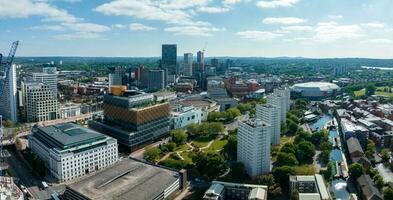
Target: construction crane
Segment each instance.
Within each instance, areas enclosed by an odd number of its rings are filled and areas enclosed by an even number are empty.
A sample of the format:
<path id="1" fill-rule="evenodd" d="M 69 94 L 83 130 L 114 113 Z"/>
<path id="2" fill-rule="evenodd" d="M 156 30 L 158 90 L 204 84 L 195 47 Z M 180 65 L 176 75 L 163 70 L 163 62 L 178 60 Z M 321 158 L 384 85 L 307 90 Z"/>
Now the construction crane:
<path id="1" fill-rule="evenodd" d="M 20 41 L 14 41 L 12 44 L 11 48 L 6 61 L 4 62 L 2 62 L 2 58 L 3 56 L 4 55 L 0 54 L 0 64 L 4 64 L 6 69 L 8 69 L 12 63 L 17 49 L 20 43 Z M 9 71 L 7 70 L 6 70 L 4 71 Z"/>

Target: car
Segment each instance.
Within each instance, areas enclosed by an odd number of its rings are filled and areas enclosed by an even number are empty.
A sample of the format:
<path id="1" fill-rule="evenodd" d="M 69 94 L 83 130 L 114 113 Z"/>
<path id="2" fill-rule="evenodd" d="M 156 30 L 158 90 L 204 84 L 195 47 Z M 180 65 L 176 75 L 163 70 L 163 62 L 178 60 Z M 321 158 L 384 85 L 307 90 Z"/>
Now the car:
<path id="1" fill-rule="evenodd" d="M 20 187 L 23 193 L 25 194 L 29 193 L 28 192 L 27 188 L 23 185 L 20 185 Z"/>

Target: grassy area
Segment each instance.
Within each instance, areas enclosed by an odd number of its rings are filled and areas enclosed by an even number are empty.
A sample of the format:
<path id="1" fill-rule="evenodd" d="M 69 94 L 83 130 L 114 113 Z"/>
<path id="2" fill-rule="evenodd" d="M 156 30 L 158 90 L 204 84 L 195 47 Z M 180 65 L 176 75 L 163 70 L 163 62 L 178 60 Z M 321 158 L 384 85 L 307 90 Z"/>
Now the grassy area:
<path id="1" fill-rule="evenodd" d="M 192 160 L 189 156 L 189 152 L 183 152 L 179 154 L 184 158 L 184 160 L 190 163 L 192 163 Z"/>
<path id="2" fill-rule="evenodd" d="M 366 95 L 365 94 L 365 89 L 361 89 L 363 90 L 354 91 L 354 95 L 358 97 Z"/>
<path id="3" fill-rule="evenodd" d="M 211 140 L 211 138 L 207 137 L 198 137 L 194 139 L 193 139 L 191 143 L 197 147 L 200 148 L 207 146 L 208 144 Z"/>
<path id="4" fill-rule="evenodd" d="M 295 171 L 296 175 L 314 175 L 316 173 L 316 169 L 314 165 L 312 164 L 308 165 L 297 166 L 295 167 Z"/>
<path id="5" fill-rule="evenodd" d="M 215 140 L 209 148 L 208 150 L 212 151 L 216 151 L 222 149 L 228 142 L 228 140 L 226 139 L 222 139 L 218 140 Z"/>
<path id="6" fill-rule="evenodd" d="M 294 136 L 290 136 L 285 135 L 281 136 L 280 140 L 280 144 L 274 148 L 278 148 L 277 150 L 281 149 L 282 146 L 287 143 L 293 142 L 295 137 Z M 273 163 L 276 162 L 276 155 L 273 155 L 272 157 L 272 161 Z"/>
<path id="7" fill-rule="evenodd" d="M 177 146 L 175 150 L 176 151 L 187 151 L 189 148 L 187 144 L 182 144 L 184 145 Z"/>
<path id="8" fill-rule="evenodd" d="M 376 91 L 375 94 L 378 95 L 382 96 L 393 97 L 393 93 L 386 92 L 382 92 Z"/>

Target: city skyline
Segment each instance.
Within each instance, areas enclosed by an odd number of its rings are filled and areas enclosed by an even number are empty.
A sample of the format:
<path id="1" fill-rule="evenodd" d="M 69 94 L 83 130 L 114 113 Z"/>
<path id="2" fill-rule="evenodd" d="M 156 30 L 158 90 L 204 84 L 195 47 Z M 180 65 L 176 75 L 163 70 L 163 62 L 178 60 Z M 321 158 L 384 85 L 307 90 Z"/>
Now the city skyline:
<path id="1" fill-rule="evenodd" d="M 158 57 L 161 53 L 161 44 L 178 44 L 178 57 L 188 52 L 196 52 L 205 48 L 207 57 L 220 56 L 249 57 L 307 57 L 312 58 L 345 57 L 393 58 L 393 25 L 389 22 L 393 20 L 393 15 L 390 11 L 393 6 L 388 0 L 375 1 L 363 0 L 359 1 L 351 0 L 343 2 L 338 0 L 319 1 L 301 0 L 225 0 L 221 1 L 205 0 L 180 1 L 176 0 L 158 1 L 160 0 L 134 1 L 117 0 L 105 1 L 68 0 L 21 0 L 11 1 L 7 0 L 0 2 L 0 32 L 1 38 L 0 49 L 7 50 L 10 42 L 17 40 L 22 40 L 19 56 L 71 56 Z"/>

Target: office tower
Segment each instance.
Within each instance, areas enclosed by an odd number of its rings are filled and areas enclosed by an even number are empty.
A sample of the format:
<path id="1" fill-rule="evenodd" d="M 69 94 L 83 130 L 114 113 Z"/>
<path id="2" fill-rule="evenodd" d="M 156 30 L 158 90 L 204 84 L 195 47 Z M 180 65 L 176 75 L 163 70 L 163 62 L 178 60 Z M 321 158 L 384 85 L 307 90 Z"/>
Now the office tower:
<path id="1" fill-rule="evenodd" d="M 177 70 L 177 45 L 175 44 L 163 44 L 162 47 L 162 55 L 161 62 L 162 68 L 168 69 L 168 75 L 171 75 L 176 74 Z"/>
<path id="2" fill-rule="evenodd" d="M 118 160 L 118 147 L 116 139 L 109 137 L 87 128 L 71 123 L 66 123 L 57 125 L 42 127 L 38 126 L 34 126 L 32 130 L 32 135 L 29 136 L 29 147 L 32 151 L 34 153 L 41 158 L 50 173 L 51 176 L 55 178 L 60 182 L 64 182 L 107 167 L 117 162 Z"/>
<path id="3" fill-rule="evenodd" d="M 286 115 L 287 111 L 286 110 L 288 106 L 287 107 L 287 102 L 288 102 L 286 97 L 279 94 L 271 94 L 267 96 L 267 103 L 270 104 L 274 105 L 280 109 L 280 120 L 282 123 L 286 123 Z"/>
<path id="4" fill-rule="evenodd" d="M 24 113 L 22 113 L 22 118 L 27 122 L 37 122 L 50 120 L 54 120 L 58 118 L 58 104 L 57 99 L 54 95 L 49 85 L 41 82 L 32 82 L 28 83 L 22 82 L 22 90 Z"/>
<path id="5" fill-rule="evenodd" d="M 274 89 L 274 94 L 281 96 L 283 96 L 285 98 L 286 102 L 285 107 L 286 105 L 285 109 L 287 113 L 290 109 L 290 95 L 291 97 L 290 92 L 290 88 L 285 86 L 285 87 L 278 88 Z"/>
<path id="6" fill-rule="evenodd" d="M 256 110 L 256 118 L 261 120 L 266 123 L 271 125 L 272 127 L 271 144 L 274 146 L 280 143 L 281 123 L 280 124 L 281 118 L 280 108 L 270 104 L 265 104 L 263 105 L 257 105 Z"/>
<path id="7" fill-rule="evenodd" d="M 134 150 L 140 147 L 145 143 L 150 142 L 163 136 L 169 132 L 170 120 L 170 106 L 168 102 L 160 102 L 154 100 L 154 95 L 150 93 L 145 93 L 128 90 L 122 92 L 122 94 L 116 95 L 104 95 L 104 102 L 103 106 L 104 112 L 104 121 L 90 121 L 89 124 L 92 128 L 98 131 L 109 135 L 117 139 L 119 143 L 129 147 Z"/>
<path id="8" fill-rule="evenodd" d="M 145 68 L 143 67 L 145 66 L 141 65 L 137 67 L 134 72 L 135 80 L 140 81 L 141 80 L 141 76 L 142 70 Z"/>
<path id="9" fill-rule="evenodd" d="M 216 68 L 217 70 L 219 67 L 219 60 L 215 58 L 211 59 L 211 66 Z"/>
<path id="10" fill-rule="evenodd" d="M 197 54 L 197 63 L 204 64 L 204 52 L 202 51 L 198 51 Z"/>
<path id="11" fill-rule="evenodd" d="M 220 77 L 208 77 L 207 80 L 207 94 L 209 98 L 227 98 L 228 96 L 223 79 Z"/>
<path id="12" fill-rule="evenodd" d="M 347 66 L 346 66 L 340 65 L 342 66 L 335 66 L 333 69 L 333 75 L 338 76 L 342 75 L 346 75 L 347 73 Z"/>
<path id="13" fill-rule="evenodd" d="M 193 72 L 193 54 L 191 53 L 186 53 L 184 54 L 183 69 L 183 74 L 184 76 L 188 76 L 191 77 Z"/>
<path id="14" fill-rule="evenodd" d="M 110 67 L 108 68 L 109 70 L 108 80 L 109 82 L 109 93 L 110 91 L 112 86 L 117 85 L 126 85 L 123 83 L 123 79 L 125 75 L 126 71 L 126 69 L 122 67 Z"/>
<path id="15" fill-rule="evenodd" d="M 155 91 L 160 90 L 165 88 L 165 70 L 161 69 L 149 69 L 145 68 L 141 70 L 140 78 L 141 86 L 147 90 L 150 91 Z"/>
<path id="16" fill-rule="evenodd" d="M 41 82 L 45 84 L 49 85 L 50 88 L 54 96 L 57 98 L 57 79 L 56 68 L 54 67 L 47 67 L 43 68 L 43 73 L 32 73 L 27 75 L 27 82 Z"/>
<path id="17" fill-rule="evenodd" d="M 257 119 L 255 120 L 250 120 L 243 122 L 239 121 L 238 131 L 237 154 L 237 160 L 243 163 L 246 171 L 249 176 L 255 178 L 262 174 L 270 172 L 270 155 L 272 127 L 268 124 L 261 120 Z"/>
<path id="18" fill-rule="evenodd" d="M 198 83 L 198 84 L 202 90 L 206 90 L 207 89 L 206 76 L 206 72 L 204 62 L 204 51 L 198 51 L 197 54 L 197 61 L 198 75 L 197 79 Z"/>
<path id="19" fill-rule="evenodd" d="M 234 67 L 234 63 L 233 60 L 229 59 L 226 59 L 225 64 L 225 70 L 227 70 L 232 67 Z"/>
<path id="20" fill-rule="evenodd" d="M 16 65 L 10 65 L 8 71 L 4 75 L 0 77 L 0 115 L 2 115 L 3 119 L 8 119 L 14 122 L 17 122 L 17 92 Z"/>

